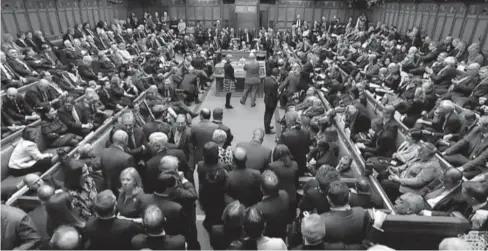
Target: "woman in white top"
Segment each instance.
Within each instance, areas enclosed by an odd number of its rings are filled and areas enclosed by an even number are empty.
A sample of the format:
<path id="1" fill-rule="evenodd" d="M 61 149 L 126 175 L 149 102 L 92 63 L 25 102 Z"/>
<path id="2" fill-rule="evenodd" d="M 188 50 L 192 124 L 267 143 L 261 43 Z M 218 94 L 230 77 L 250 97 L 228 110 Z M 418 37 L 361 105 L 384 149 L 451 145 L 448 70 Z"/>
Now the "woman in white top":
<path id="1" fill-rule="evenodd" d="M 28 127 L 23 130 L 22 135 L 22 139 L 18 142 L 13 151 L 10 158 L 8 166 L 9 168 L 9 174 L 15 176 L 23 176 L 30 173 L 40 172 L 42 173 L 53 165 L 51 158 L 54 156 L 51 154 L 45 154 L 41 153 L 35 141 L 37 137 L 38 133 L 38 129 L 33 127 Z"/>
<path id="2" fill-rule="evenodd" d="M 283 239 L 279 238 L 272 238 L 264 236 L 263 235 L 265 227 L 265 220 L 262 214 L 258 209 L 254 208 L 250 208 L 246 213 L 243 226 L 245 233 L 248 237 L 239 243 L 232 243 L 230 249 L 235 250 L 236 247 L 239 250 L 287 250 L 287 247 Z"/>

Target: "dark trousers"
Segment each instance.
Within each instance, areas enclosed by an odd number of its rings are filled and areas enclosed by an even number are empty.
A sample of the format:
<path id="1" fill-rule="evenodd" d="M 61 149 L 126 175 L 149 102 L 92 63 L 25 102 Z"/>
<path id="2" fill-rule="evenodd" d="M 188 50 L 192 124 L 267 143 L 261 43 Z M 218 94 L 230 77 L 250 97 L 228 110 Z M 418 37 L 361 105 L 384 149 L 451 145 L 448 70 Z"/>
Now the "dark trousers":
<path id="1" fill-rule="evenodd" d="M 23 176 L 32 173 L 36 173 L 38 172 L 43 173 L 50 168 L 53 164 L 51 160 L 51 158 L 45 158 L 37 161 L 32 167 L 21 169 L 15 169 L 9 168 L 9 174 L 16 177 L 21 176 Z"/>
<path id="2" fill-rule="evenodd" d="M 265 103 L 264 123 L 264 128 L 266 132 L 269 132 L 271 129 L 271 124 L 275 109 L 276 109 L 277 105 L 277 101 L 273 101 Z"/>

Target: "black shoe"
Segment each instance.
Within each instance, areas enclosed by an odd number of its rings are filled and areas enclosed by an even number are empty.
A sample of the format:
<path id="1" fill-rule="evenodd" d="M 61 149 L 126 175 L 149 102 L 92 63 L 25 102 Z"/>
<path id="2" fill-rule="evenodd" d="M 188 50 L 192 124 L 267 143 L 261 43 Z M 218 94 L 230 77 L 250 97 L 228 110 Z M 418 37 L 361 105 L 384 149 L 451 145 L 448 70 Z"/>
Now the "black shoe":
<path id="1" fill-rule="evenodd" d="M 240 100 L 240 103 L 243 105 L 245 105 L 245 102 L 242 100 Z"/>
<path id="2" fill-rule="evenodd" d="M 271 129 L 265 132 L 267 134 L 275 134 L 276 132 L 271 130 Z"/>
<path id="3" fill-rule="evenodd" d="M 194 103 L 197 104 L 203 103 L 198 99 L 196 100 L 195 101 Z"/>
<path id="4" fill-rule="evenodd" d="M 252 106 L 250 107 L 255 107 L 257 105 L 254 103 L 250 105 Z"/>
<path id="5" fill-rule="evenodd" d="M 272 130 L 274 129 L 274 126 L 270 126 L 269 129 Z"/>
<path id="6" fill-rule="evenodd" d="M 192 119 L 198 116 L 200 114 L 196 113 L 190 113 L 190 115 L 192 118 Z"/>
<path id="7" fill-rule="evenodd" d="M 233 106 L 229 105 L 225 105 L 225 108 L 228 109 L 233 109 Z"/>

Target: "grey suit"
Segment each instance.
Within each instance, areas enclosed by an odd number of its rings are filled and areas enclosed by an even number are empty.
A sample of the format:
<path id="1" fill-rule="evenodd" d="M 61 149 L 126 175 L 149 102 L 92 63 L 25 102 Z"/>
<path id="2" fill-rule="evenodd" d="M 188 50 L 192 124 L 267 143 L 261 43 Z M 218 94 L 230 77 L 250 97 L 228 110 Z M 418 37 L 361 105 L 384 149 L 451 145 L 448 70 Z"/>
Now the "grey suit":
<path id="1" fill-rule="evenodd" d="M 245 63 L 244 69 L 246 72 L 245 85 L 246 85 L 241 102 L 241 103 L 245 103 L 247 99 L 247 97 L 251 92 L 251 104 L 255 104 L 258 86 L 261 81 L 260 79 L 259 70 L 259 65 L 257 61 L 249 61 Z"/>
<path id="2" fill-rule="evenodd" d="M 118 189 L 120 186 L 120 178 L 119 178 L 121 171 L 128 167 L 134 166 L 134 161 L 132 156 L 124 151 L 123 149 L 115 145 L 111 145 L 111 146 L 103 150 L 101 154 L 101 161 L 102 171 L 104 178 L 106 182 L 106 188 L 112 190 L 116 194 L 118 194 Z"/>
<path id="3" fill-rule="evenodd" d="M 240 147 L 246 150 L 247 155 L 246 166 L 247 168 L 252 169 L 258 170 L 262 172 L 266 169 L 271 161 L 272 157 L 272 150 L 268 148 L 263 146 L 256 141 L 253 140 L 249 142 L 242 142 L 237 144 L 237 147 Z"/>
<path id="4" fill-rule="evenodd" d="M 191 137 L 193 142 L 194 152 L 194 163 L 198 163 L 199 161 L 203 160 L 203 148 L 206 143 L 212 141 L 212 138 L 214 130 L 218 129 L 220 125 L 213 123 L 209 120 L 203 120 L 193 125 L 192 124 Z"/>

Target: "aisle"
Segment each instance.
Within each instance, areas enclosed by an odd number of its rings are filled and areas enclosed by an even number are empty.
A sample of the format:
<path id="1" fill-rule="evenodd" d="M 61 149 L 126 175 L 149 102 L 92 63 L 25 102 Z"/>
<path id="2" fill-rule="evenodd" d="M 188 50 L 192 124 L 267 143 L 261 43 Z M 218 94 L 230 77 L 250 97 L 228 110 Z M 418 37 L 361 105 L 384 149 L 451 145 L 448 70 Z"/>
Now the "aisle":
<path id="1" fill-rule="evenodd" d="M 252 133 L 254 129 L 259 128 L 264 129 L 263 123 L 265 106 L 262 98 L 257 98 L 255 107 L 250 107 L 250 101 L 249 97 L 245 106 L 240 104 L 239 97 L 233 97 L 231 100 L 231 104 L 235 109 L 224 109 L 223 123 L 231 128 L 231 132 L 235 136 L 232 145 L 234 148 L 236 144 L 240 142 L 250 141 L 252 137 Z M 225 101 L 225 97 L 216 97 L 215 94 L 215 85 L 214 83 L 198 109 L 207 108 L 211 110 L 218 107 L 224 108 Z M 211 250 L 211 248 L 208 235 L 202 224 L 204 218 L 204 214 L 197 205 L 197 222 L 198 238 L 202 250 Z M 275 134 L 271 135 L 266 135 L 264 139 L 263 145 L 273 149 L 275 145 Z M 193 123 L 197 123 L 199 119 L 198 117 L 193 120 Z"/>

